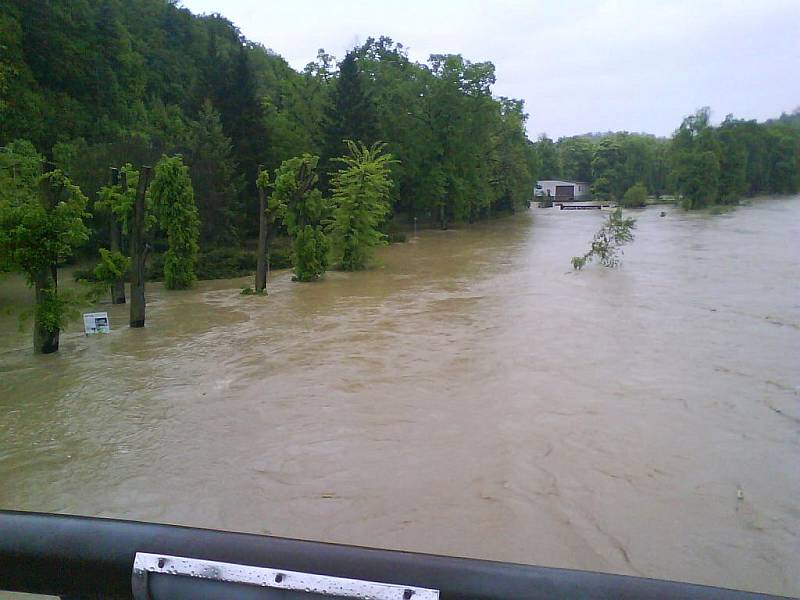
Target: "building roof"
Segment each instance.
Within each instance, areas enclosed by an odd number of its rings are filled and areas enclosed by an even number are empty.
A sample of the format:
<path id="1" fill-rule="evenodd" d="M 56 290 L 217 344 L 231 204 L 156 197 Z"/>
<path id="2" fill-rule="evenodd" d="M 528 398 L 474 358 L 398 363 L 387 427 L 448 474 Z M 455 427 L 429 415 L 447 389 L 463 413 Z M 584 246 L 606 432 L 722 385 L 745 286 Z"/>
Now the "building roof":
<path id="1" fill-rule="evenodd" d="M 541 185 L 542 184 L 570 185 L 584 184 L 588 184 L 588 182 L 580 181 L 574 181 L 552 180 L 538 180 L 537 183 Z"/>

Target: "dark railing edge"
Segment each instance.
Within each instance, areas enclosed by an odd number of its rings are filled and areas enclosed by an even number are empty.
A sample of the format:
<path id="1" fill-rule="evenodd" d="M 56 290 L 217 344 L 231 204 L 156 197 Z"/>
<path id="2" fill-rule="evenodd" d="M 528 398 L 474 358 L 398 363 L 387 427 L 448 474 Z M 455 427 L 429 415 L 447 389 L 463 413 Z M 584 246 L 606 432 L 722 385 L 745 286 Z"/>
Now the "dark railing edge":
<path id="1" fill-rule="evenodd" d="M 622 575 L 354 546 L 244 533 L 98 517 L 0 510 L 0 590 L 18 591 L 66 596 L 98 595 L 129 599 L 131 570 L 136 552 L 159 553 L 353 578 L 439 589 L 443 599 L 482 598 L 488 600 L 507 600 L 521 598 L 532 600 L 582 599 L 587 600 L 753 600 L 757 598 L 780 598 L 764 594 L 695 584 Z"/>

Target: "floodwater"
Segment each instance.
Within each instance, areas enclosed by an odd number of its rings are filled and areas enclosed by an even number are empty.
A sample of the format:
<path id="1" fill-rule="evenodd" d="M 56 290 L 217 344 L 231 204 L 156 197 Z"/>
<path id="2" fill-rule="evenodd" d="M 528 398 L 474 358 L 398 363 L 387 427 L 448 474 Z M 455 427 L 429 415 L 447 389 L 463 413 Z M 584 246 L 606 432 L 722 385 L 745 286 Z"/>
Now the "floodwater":
<path id="1" fill-rule="evenodd" d="M 297 284 L 283 271 L 271 278 L 269 297 L 241 297 L 238 292 L 248 278 L 199 283 L 193 291 L 169 292 L 150 284 L 147 329 L 128 330 L 126 307 L 100 306 L 111 313 L 112 334 L 85 339 L 74 325 L 56 356 L 31 356 L 28 338 L 4 317 L 0 356 L 0 507 L 148 520 L 382 547 L 665 578 L 780 594 L 800 595 L 800 210 L 800 198 L 760 200 L 723 216 L 697 215 L 659 206 L 638 212 L 637 238 L 616 270 L 594 266 L 572 273 L 569 258 L 584 251 L 605 214 L 541 209 L 449 232 L 425 231 L 410 242 L 381 249 L 379 267 L 364 273 L 329 273 L 322 283 Z M 0 286 L 0 302 L 19 297 L 20 287 L 7 279 Z"/>

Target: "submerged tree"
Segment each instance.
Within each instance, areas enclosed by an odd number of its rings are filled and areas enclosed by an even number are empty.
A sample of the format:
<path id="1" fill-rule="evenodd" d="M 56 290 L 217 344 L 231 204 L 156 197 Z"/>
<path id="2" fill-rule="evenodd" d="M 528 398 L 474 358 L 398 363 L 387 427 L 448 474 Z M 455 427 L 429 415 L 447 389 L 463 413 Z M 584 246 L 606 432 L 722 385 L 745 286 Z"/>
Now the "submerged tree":
<path id="1" fill-rule="evenodd" d="M 74 255 L 77 248 L 88 240 L 89 232 L 83 221 L 88 216 L 85 211 L 87 198 L 59 169 L 35 177 L 34 172 L 43 163 L 30 144 L 15 143 L 18 148 L 25 150 L 24 154 L 16 153 L 11 159 L 19 169 L 19 177 L 15 174 L 0 187 L 0 266 L 22 272 L 35 291 L 34 326 L 34 352 L 43 354 L 57 352 L 60 332 L 68 320 L 75 315 L 76 295 L 58 291 L 57 267 Z"/>
<path id="2" fill-rule="evenodd" d="M 648 194 L 646 186 L 642 182 L 638 182 L 629 188 L 625 193 L 619 203 L 622 206 L 626 208 L 637 208 L 645 206 L 647 200 Z"/>
<path id="3" fill-rule="evenodd" d="M 385 244 L 385 235 L 377 230 L 389 211 L 388 199 L 392 185 L 390 165 L 394 162 L 391 154 L 384 154 L 385 144 L 375 144 L 370 147 L 348 140 L 346 140 L 350 155 L 337 159 L 344 167 L 334 174 L 332 179 L 333 199 L 333 218 L 328 227 L 328 231 L 331 235 L 334 254 L 344 270 L 352 271 L 365 268 L 375 246 Z"/>
<path id="4" fill-rule="evenodd" d="M 672 167 L 672 178 L 675 189 L 682 197 L 682 205 L 688 209 L 700 209 L 716 203 L 719 199 L 720 185 L 720 165 L 719 161 L 720 145 L 710 124 L 710 108 L 704 107 L 692 115 L 685 118 L 673 137 L 670 150 Z"/>
<path id="5" fill-rule="evenodd" d="M 270 186 L 268 170 L 260 168 L 256 183 L 259 195 L 259 232 L 257 256 L 257 265 L 254 292 L 259 293 L 266 293 L 267 272 L 269 267 L 269 251 L 271 239 L 271 230 L 274 223 L 279 216 L 283 214 L 285 206 L 279 198 L 274 194 L 267 196 L 266 192 Z"/>
<path id="6" fill-rule="evenodd" d="M 623 253 L 622 246 L 633 241 L 634 237 L 632 230 L 634 229 L 636 220 L 632 218 L 624 218 L 621 208 L 617 208 L 594 236 L 590 250 L 582 256 L 572 257 L 572 265 L 574 269 L 579 270 L 594 258 L 597 258 L 602 265 L 608 267 L 617 267 L 620 262 L 619 256 Z"/>
<path id="7" fill-rule="evenodd" d="M 315 171 L 319 157 L 307 154 L 284 161 L 276 171 L 271 202 L 275 206 L 284 206 L 284 221 L 292 241 L 292 261 L 296 281 L 313 281 L 319 279 L 327 269 L 329 245 L 321 225 L 325 209 L 325 205 L 321 192 L 316 188 L 318 177 Z"/>
<path id="8" fill-rule="evenodd" d="M 111 184 L 99 189 L 94 205 L 95 210 L 106 214 L 109 221 L 109 234 L 110 250 L 100 248 L 100 262 L 95 270 L 95 278 L 110 285 L 112 304 L 122 304 L 126 303 L 124 283 L 129 266 L 127 258 L 123 253 L 123 239 L 128 233 L 129 225 L 132 215 L 136 186 L 138 182 L 139 173 L 128 163 L 120 169 L 112 169 Z"/>
<path id="9" fill-rule="evenodd" d="M 164 155 L 155 168 L 155 176 L 149 190 L 153 211 L 161 228 L 166 232 L 169 246 L 165 256 L 164 268 L 165 284 L 168 289 L 182 289 L 190 287 L 196 278 L 194 270 L 198 249 L 199 219 L 188 169 L 184 164 L 180 156 L 168 157 Z"/>
<path id="10" fill-rule="evenodd" d="M 133 328 L 144 327 L 146 315 L 145 280 L 145 265 L 149 247 L 144 240 L 144 234 L 146 227 L 146 195 L 151 176 L 151 167 L 143 166 L 139 175 L 129 224 L 130 248 L 130 270 L 131 294 L 129 326 Z"/>

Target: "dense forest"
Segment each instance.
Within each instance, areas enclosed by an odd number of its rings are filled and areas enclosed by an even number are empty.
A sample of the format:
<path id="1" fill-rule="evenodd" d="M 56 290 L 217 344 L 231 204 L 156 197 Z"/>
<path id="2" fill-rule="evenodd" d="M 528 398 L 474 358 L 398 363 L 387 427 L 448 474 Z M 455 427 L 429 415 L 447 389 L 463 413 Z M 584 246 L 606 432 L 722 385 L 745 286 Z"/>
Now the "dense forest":
<path id="1" fill-rule="evenodd" d="M 167 0 L 13 1 L 0 14 L 0 87 L 1 95 L 0 146 L 22 137 L 71 176 L 92 202 L 98 189 L 108 182 L 109 166 L 154 164 L 161 155 L 181 154 L 189 167 L 201 220 L 201 247 L 207 249 L 253 235 L 257 226 L 256 169 L 260 163 L 271 173 L 285 160 L 305 153 L 320 156 L 320 184 L 326 193 L 333 159 L 344 153 L 346 138 L 370 144 L 382 140 L 397 161 L 392 170 L 392 212 L 444 224 L 454 220 L 471 220 L 527 204 L 532 186 L 531 151 L 525 135 L 523 102 L 491 96 L 495 68 L 488 62 L 471 62 L 458 55 L 433 55 L 426 65 L 410 61 L 402 45 L 387 38 L 369 39 L 338 62 L 323 51 L 298 74 L 280 56 L 243 38 L 235 26 L 219 15 L 197 16 Z"/>

